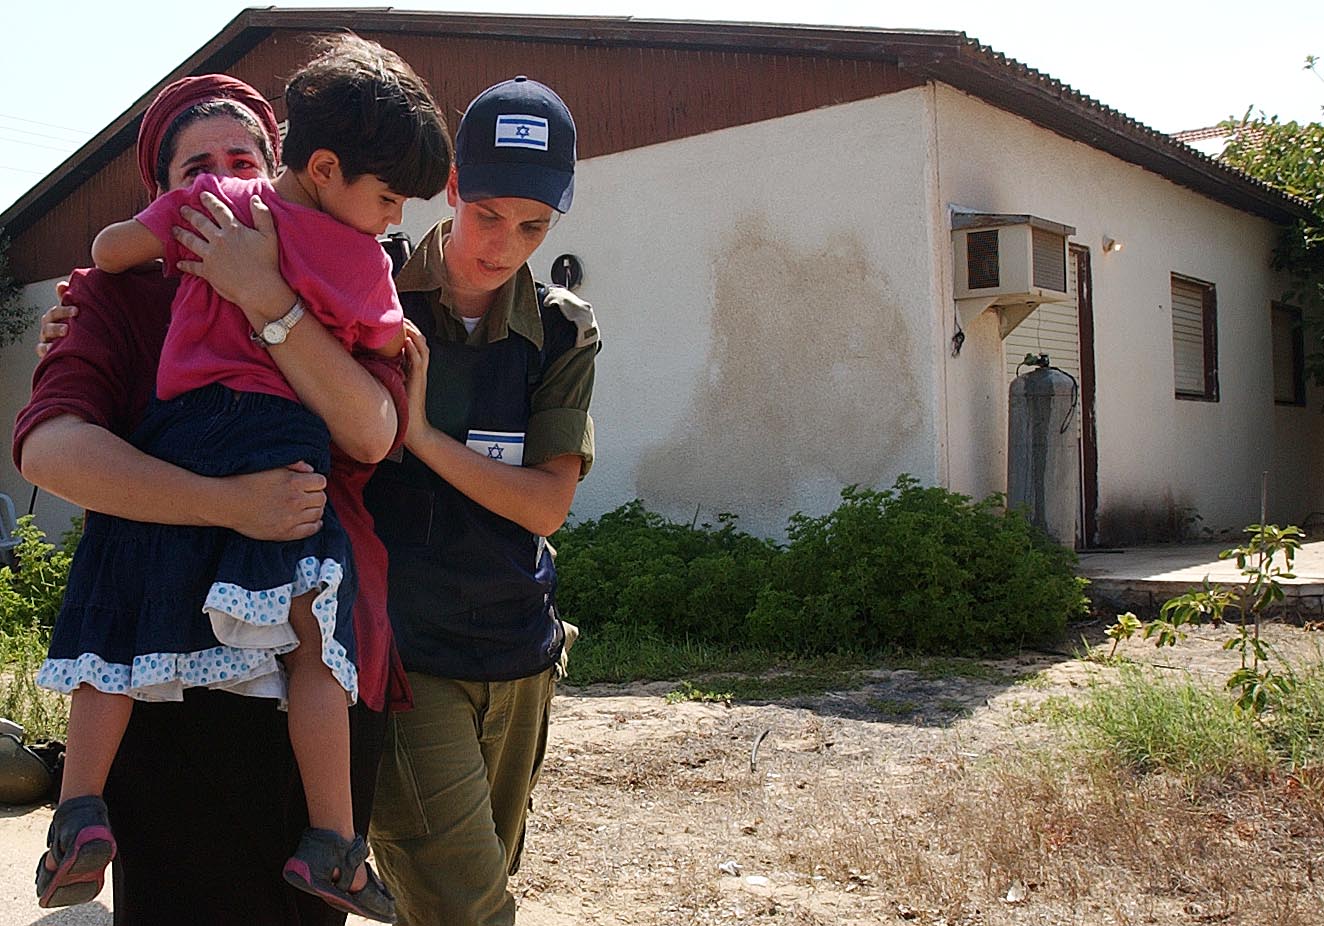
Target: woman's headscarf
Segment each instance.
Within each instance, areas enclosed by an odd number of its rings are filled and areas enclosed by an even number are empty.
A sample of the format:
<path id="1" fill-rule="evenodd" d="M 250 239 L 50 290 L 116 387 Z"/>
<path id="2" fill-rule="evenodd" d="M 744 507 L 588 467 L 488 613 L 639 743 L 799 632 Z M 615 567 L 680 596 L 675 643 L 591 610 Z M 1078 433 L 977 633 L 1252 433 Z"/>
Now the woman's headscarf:
<path id="1" fill-rule="evenodd" d="M 156 167 L 160 146 L 166 132 L 177 117 L 195 104 L 220 99 L 230 100 L 250 110 L 269 138 L 275 158 L 279 162 L 280 140 L 278 125 L 271 106 L 263 96 L 244 82 L 221 73 L 183 78 L 164 88 L 144 113 L 138 137 L 137 150 L 140 173 L 150 195 L 157 193 Z"/>

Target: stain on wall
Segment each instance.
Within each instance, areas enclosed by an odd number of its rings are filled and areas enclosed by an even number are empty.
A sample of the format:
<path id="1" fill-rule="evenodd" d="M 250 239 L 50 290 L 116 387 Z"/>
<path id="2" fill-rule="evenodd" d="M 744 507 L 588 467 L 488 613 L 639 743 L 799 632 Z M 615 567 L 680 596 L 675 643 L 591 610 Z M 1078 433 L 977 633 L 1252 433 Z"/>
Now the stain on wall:
<path id="1" fill-rule="evenodd" d="M 1100 510 L 1098 518 L 1099 547 L 1124 547 L 1159 543 L 1204 542 L 1223 540 L 1236 535 L 1237 529 L 1223 525 L 1208 524 L 1186 494 L 1175 496 L 1169 487 L 1156 497 L 1113 500 Z"/>
<path id="2" fill-rule="evenodd" d="M 727 244 L 714 258 L 710 352 L 695 381 L 682 423 L 641 457 L 637 477 L 640 496 L 662 511 L 693 511 L 696 506 L 737 513 L 748 528 L 779 529 L 792 511 L 832 508 L 841 485 L 890 483 L 907 461 L 932 457 L 920 384 L 928 381 L 931 361 L 917 350 L 916 331 L 928 322 L 918 311 L 908 319 L 877 261 L 853 233 L 832 234 L 821 248 L 798 248 L 794 229 L 772 227 L 763 215 L 733 222 Z M 706 320 L 702 311 L 695 313 L 698 325 Z"/>

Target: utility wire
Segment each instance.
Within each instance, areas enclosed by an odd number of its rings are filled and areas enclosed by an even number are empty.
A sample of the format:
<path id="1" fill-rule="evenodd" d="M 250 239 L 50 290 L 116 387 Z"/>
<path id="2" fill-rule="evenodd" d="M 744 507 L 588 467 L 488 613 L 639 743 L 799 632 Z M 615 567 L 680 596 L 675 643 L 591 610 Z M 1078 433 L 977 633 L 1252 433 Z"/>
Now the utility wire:
<path id="1" fill-rule="evenodd" d="M 53 128 L 80 134 L 92 134 L 90 130 L 69 127 L 25 118 L 3 113 L 0 113 L 0 118 L 13 120 L 41 126 L 48 128 Z"/>
<path id="2" fill-rule="evenodd" d="M 69 154 L 79 146 L 72 144 L 68 147 L 59 147 L 47 145 L 36 142 L 7 138 L 0 136 L 0 143 L 8 145 L 23 145 L 29 147 L 59 152 Z"/>
<path id="3" fill-rule="evenodd" d="M 59 141 L 72 145 L 77 144 L 76 140 L 46 133 L 37 132 L 12 126 L 0 125 L 0 131 L 11 132 L 15 132 L 36 137 Z"/>

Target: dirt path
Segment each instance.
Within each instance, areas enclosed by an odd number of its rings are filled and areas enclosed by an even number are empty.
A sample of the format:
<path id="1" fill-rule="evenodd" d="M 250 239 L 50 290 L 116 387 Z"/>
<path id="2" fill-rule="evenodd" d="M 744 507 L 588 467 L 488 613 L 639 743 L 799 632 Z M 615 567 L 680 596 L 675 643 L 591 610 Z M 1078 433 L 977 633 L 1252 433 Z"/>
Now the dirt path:
<path id="1" fill-rule="evenodd" d="M 523 867 L 514 880 L 522 926 L 686 926 L 701 924 L 767 924 L 771 926 L 856 926 L 881 923 L 1144 923 L 1145 916 L 1105 911 L 1098 894 L 1079 900 L 1079 907 L 988 902 L 987 896 L 1016 896 L 1017 884 L 967 885 L 978 917 L 947 921 L 896 885 L 925 883 L 925 871 L 906 872 L 907 854 L 879 855 L 895 833 L 924 840 L 923 820 L 916 820 L 915 797 L 988 758 L 1014 756 L 1053 735 L 1048 725 L 1026 721 L 1046 698 L 1083 692 L 1105 668 L 1061 654 L 1033 654 L 981 666 L 978 678 L 933 668 L 868 671 L 853 690 L 764 704 L 665 703 L 674 683 L 565 689 L 554 704 L 553 740 L 532 816 Z M 0 926 L 85 926 L 110 924 L 110 897 L 72 911 L 39 911 L 31 897 L 31 867 L 42 845 L 49 809 L 0 811 Z M 1160 651 L 1136 640 L 1123 650 L 1140 661 L 1219 680 L 1230 671 L 1235 657 L 1221 649 L 1232 630 L 1201 628 L 1177 649 Z M 1268 632 L 1296 657 L 1319 659 L 1318 634 L 1276 625 Z M 1239 922 L 1234 918 L 1201 919 L 1191 913 L 1183 922 Z M 1167 910 L 1152 898 L 1136 909 Z"/>
<path id="2" fill-rule="evenodd" d="M 832 924 L 836 926 L 898 922 L 948 923 L 923 914 L 916 900 L 899 894 L 877 851 L 890 829 L 909 830 L 913 796 L 990 757 L 1013 757 L 1054 735 L 1046 724 L 1026 721 L 1047 698 L 1081 693 L 1107 669 L 1060 654 L 1028 654 L 989 664 L 986 678 L 908 670 L 874 670 L 857 689 L 779 703 L 724 705 L 664 702 L 674 683 L 578 689 L 559 697 L 554 708 L 554 745 L 539 788 L 524 865 L 516 883 L 524 926 L 672 926 L 717 923 Z M 1219 686 L 1237 659 L 1221 648 L 1232 629 L 1199 628 L 1179 648 L 1157 651 L 1151 643 L 1130 642 L 1121 651 L 1164 672 L 1191 673 Z M 1131 922 L 1129 918 L 1005 906 L 966 922 Z M 1276 625 L 1268 633 L 1297 659 L 1319 659 L 1318 635 Z M 1017 889 L 995 884 L 999 897 Z M 754 768 L 750 753 L 762 735 Z"/>

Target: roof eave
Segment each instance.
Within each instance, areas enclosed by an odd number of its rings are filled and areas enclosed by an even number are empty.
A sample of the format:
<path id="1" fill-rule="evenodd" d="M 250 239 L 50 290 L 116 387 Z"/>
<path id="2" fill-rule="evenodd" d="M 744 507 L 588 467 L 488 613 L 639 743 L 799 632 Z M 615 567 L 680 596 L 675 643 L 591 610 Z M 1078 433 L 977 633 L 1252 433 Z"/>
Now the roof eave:
<path id="1" fill-rule="evenodd" d="M 632 45 L 786 53 L 894 60 L 909 71 L 949 84 L 1065 136 L 1149 169 L 1222 202 L 1283 225 L 1301 219 L 1318 221 L 1309 205 L 1221 163 L 967 37 L 963 32 L 901 30 L 883 31 L 862 28 L 640 19 L 629 17 L 568 17 L 502 14 L 498 15 L 397 11 L 390 8 L 351 9 L 339 8 L 280 9 L 268 7 L 243 10 L 216 36 L 151 89 L 0 216 L 0 226 L 10 236 L 21 233 L 64 196 L 135 142 L 141 114 L 160 90 L 182 76 L 226 70 L 276 29 L 330 30 L 352 28 L 365 31 L 478 36 L 604 45 Z"/>
<path id="2" fill-rule="evenodd" d="M 902 65 L 1021 116 L 1072 140 L 1079 141 L 1149 170 L 1214 199 L 1285 226 L 1299 220 L 1319 222 L 1309 204 L 1112 109 L 1050 77 L 1010 59 L 971 38 L 957 55 L 944 55 L 931 58 L 902 56 Z"/>
<path id="3" fill-rule="evenodd" d="M 151 88 L 119 116 L 66 159 L 0 216 L 0 227 L 7 237 L 13 237 L 34 224 L 42 214 L 80 184 L 84 182 L 136 141 L 142 114 L 163 88 L 184 76 L 225 71 L 262 40 L 269 30 L 253 28 L 247 21 L 253 10 L 240 13 L 211 41 L 183 62 L 166 77 Z"/>

